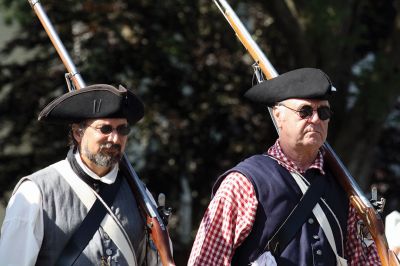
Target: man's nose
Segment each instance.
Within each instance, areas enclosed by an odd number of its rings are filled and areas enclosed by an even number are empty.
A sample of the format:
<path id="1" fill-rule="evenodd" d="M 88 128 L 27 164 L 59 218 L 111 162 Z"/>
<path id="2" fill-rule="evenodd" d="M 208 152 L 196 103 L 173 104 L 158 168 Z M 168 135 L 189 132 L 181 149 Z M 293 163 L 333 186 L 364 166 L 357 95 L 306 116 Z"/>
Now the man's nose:
<path id="1" fill-rule="evenodd" d="M 317 110 L 313 110 L 313 112 L 311 116 L 310 118 L 309 116 L 309 119 L 310 121 L 316 123 L 314 122 L 322 121 L 319 117 Z"/>
<path id="2" fill-rule="evenodd" d="M 116 143 L 120 140 L 121 136 L 116 132 L 118 131 L 114 130 L 108 135 L 108 141 L 113 141 L 111 142 Z"/>

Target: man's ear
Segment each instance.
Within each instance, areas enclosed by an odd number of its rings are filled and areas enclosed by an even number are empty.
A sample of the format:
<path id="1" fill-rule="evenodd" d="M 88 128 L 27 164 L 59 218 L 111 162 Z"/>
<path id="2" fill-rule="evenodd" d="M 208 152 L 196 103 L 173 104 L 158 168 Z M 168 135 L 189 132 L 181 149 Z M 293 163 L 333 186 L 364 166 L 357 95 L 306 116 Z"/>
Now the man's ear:
<path id="1" fill-rule="evenodd" d="M 276 120 L 278 120 L 279 119 L 281 115 L 281 111 L 279 107 L 278 109 L 278 106 L 274 106 L 273 108 L 272 106 L 272 112 L 275 119 Z"/>
<path id="2" fill-rule="evenodd" d="M 72 124 L 72 130 L 73 136 L 76 142 L 79 143 L 80 143 L 84 132 L 84 128 L 83 130 L 78 124 Z"/>
<path id="3" fill-rule="evenodd" d="M 273 107 L 272 108 L 272 113 L 275 120 L 278 128 L 280 129 L 281 128 L 280 124 L 281 126 L 281 120 L 283 115 L 282 112 L 282 108 L 279 108 L 279 106 L 275 106 Z"/>

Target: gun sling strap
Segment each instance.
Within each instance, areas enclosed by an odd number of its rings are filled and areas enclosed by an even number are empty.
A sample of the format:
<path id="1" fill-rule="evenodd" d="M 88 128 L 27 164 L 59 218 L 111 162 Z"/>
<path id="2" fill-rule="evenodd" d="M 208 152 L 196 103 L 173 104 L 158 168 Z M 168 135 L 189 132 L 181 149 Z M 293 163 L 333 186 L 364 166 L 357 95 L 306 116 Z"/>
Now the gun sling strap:
<path id="1" fill-rule="evenodd" d="M 325 178 L 320 177 L 313 181 L 310 186 L 302 197 L 300 201 L 291 212 L 287 218 L 274 234 L 267 244 L 265 250 L 269 250 L 270 252 L 276 256 L 279 256 L 301 227 L 303 225 L 324 192 L 326 186 L 326 182 Z"/>
<path id="2" fill-rule="evenodd" d="M 55 265 L 62 265 L 69 266 L 74 264 L 76 260 L 83 251 L 97 230 L 98 230 L 101 223 L 107 213 L 107 210 L 101 201 L 97 198 L 79 227 L 68 241 L 57 261 Z M 75 159 L 72 153 L 67 158 L 74 172 L 89 186 L 93 189 L 98 191 L 99 195 L 109 207 L 112 205 L 121 183 L 121 176 L 118 176 L 113 184 L 108 185 L 95 180 L 86 174 L 80 167 Z"/>

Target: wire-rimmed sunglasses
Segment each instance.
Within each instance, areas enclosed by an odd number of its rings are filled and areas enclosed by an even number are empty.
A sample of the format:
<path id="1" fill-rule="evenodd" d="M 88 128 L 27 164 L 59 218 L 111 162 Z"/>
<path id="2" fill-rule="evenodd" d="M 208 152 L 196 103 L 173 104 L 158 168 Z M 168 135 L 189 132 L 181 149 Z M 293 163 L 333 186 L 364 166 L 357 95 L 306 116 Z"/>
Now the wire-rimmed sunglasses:
<path id="1" fill-rule="evenodd" d="M 314 111 L 316 111 L 318 115 L 319 119 L 324 121 L 331 118 L 331 117 L 333 113 L 329 106 L 321 106 L 316 109 L 313 109 L 313 107 L 309 105 L 305 105 L 303 106 L 298 110 L 289 107 L 279 102 L 278 106 L 283 106 L 290 110 L 291 110 L 297 113 L 301 119 L 307 119 L 311 117 L 314 113 Z"/>
<path id="2" fill-rule="evenodd" d="M 88 125 L 88 127 L 90 127 L 96 130 L 101 132 L 102 134 L 107 135 L 111 134 L 114 130 L 116 131 L 118 135 L 122 136 L 126 136 L 129 135 L 131 128 L 126 124 L 122 125 L 120 125 L 115 128 L 110 125 L 103 125 L 99 127 L 92 126 Z"/>

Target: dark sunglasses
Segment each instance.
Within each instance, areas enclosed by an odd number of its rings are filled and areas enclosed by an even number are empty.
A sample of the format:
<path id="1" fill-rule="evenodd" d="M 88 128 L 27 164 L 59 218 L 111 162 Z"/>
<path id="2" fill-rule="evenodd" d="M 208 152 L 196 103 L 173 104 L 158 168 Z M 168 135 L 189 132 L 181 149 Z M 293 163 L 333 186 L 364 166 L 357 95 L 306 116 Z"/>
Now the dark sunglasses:
<path id="1" fill-rule="evenodd" d="M 293 109 L 285 105 L 280 103 L 279 106 L 283 106 L 295 112 L 299 115 L 301 119 L 307 119 L 313 115 L 314 111 L 316 111 L 320 120 L 325 120 L 330 119 L 333 113 L 330 108 L 331 107 L 325 106 L 321 106 L 314 110 L 312 106 L 308 105 L 305 105 L 303 106 L 298 110 Z"/>
<path id="2" fill-rule="evenodd" d="M 93 128 L 96 130 L 100 131 L 102 134 L 107 135 L 111 134 L 115 129 L 117 133 L 117 134 L 123 136 L 127 136 L 130 132 L 131 128 L 127 125 L 120 125 L 115 128 L 114 128 L 110 125 L 103 125 L 100 127 L 98 127 L 88 126 Z"/>

